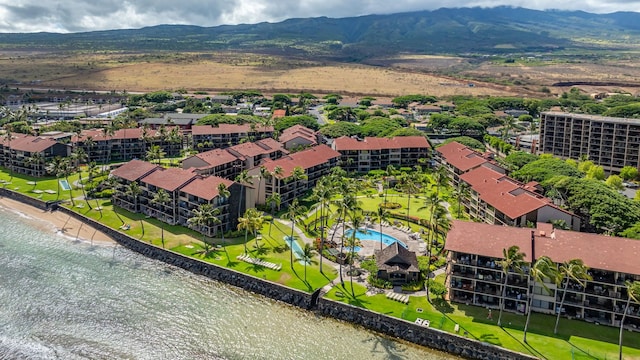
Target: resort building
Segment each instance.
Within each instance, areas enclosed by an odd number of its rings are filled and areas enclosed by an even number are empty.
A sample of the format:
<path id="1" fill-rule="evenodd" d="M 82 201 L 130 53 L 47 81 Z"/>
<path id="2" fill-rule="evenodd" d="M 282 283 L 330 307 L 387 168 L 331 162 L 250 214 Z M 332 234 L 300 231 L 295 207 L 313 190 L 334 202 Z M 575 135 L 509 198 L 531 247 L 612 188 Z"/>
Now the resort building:
<path id="1" fill-rule="evenodd" d="M 540 133 L 540 143 L 539 150 L 543 153 L 549 153 L 565 159 L 569 158 L 577 160 L 582 156 L 588 156 L 588 159 L 601 166 L 608 172 L 619 172 L 625 165 L 640 168 L 640 120 L 558 112 L 543 112 L 541 116 Z"/>
<path id="2" fill-rule="evenodd" d="M 276 160 L 265 159 L 261 166 L 249 170 L 249 175 L 257 179 L 261 179 L 257 183 L 254 181 L 255 190 L 254 198 L 256 203 L 261 204 L 265 204 L 267 199 L 274 193 L 279 193 L 281 200 L 281 206 L 285 207 L 295 198 L 300 196 L 313 187 L 321 177 L 328 174 L 332 168 L 338 165 L 338 160 L 341 154 L 324 145 L 320 145 L 295 153 L 288 155 Z M 264 168 L 272 175 L 262 179 L 260 177 L 260 168 Z M 300 168 L 305 177 L 297 179 L 294 178 L 296 168 Z"/>
<path id="3" fill-rule="evenodd" d="M 445 248 L 448 252 L 446 274 L 449 300 L 486 307 L 498 307 L 502 295 L 503 273 L 499 265 L 503 255 L 503 250 L 515 245 L 525 254 L 525 260 L 528 264 L 542 256 L 548 256 L 558 265 L 573 259 L 581 259 L 589 269 L 592 280 L 586 281 L 584 287 L 573 280 L 569 280 L 564 306 L 560 307 L 566 280 L 559 286 L 548 281 L 544 284 L 550 291 L 545 290 L 542 284 L 536 283 L 534 288 L 531 278 L 510 270 L 507 280 L 505 310 L 522 313 L 526 312 L 527 301 L 533 295 L 532 310 L 540 313 L 556 314 L 605 325 L 618 326 L 627 301 L 626 281 L 640 281 L 640 241 L 630 239 L 555 229 L 549 224 L 539 223 L 536 229 L 501 226 L 455 220 L 447 236 Z M 624 326 L 635 331 L 640 325 L 640 306 L 631 305 Z M 528 274 L 528 269 L 524 269 L 524 274 Z"/>
<path id="4" fill-rule="evenodd" d="M 576 231 L 580 229 L 580 218 L 574 214 L 563 209 L 554 204 L 552 200 L 540 194 L 542 190 L 541 186 L 535 182 L 524 184 L 505 175 L 506 170 L 502 168 L 487 155 L 482 154 L 456 142 L 452 142 L 436 149 L 436 160 L 440 165 L 445 167 L 456 188 L 465 186 L 469 189 L 469 193 L 461 203 L 469 214 L 471 219 L 491 224 L 523 227 L 542 222 L 549 222 L 553 220 L 564 220 L 569 227 Z"/>
<path id="5" fill-rule="evenodd" d="M 2 166 L 10 169 L 16 173 L 24 174 L 29 176 L 42 177 L 46 175 L 46 164 L 56 157 L 66 157 L 70 155 L 71 149 L 70 145 L 63 144 L 51 138 L 45 137 L 39 137 L 15 133 L 11 135 L 11 140 L 4 136 L 0 139 L 0 158 Z"/>
<path id="6" fill-rule="evenodd" d="M 147 151 L 153 146 L 160 146 L 167 157 L 171 157 L 178 156 L 183 148 L 182 142 L 183 138 L 178 128 L 165 128 L 163 127 L 159 130 L 154 130 L 142 128 L 133 128 L 116 130 L 112 134 L 100 129 L 83 130 L 80 135 L 76 135 L 72 137 L 71 142 L 73 146 L 83 149 L 89 160 L 97 163 L 120 162 L 128 161 L 134 159 L 142 159 L 146 158 Z"/>
<path id="7" fill-rule="evenodd" d="M 395 241 L 384 249 L 375 251 L 375 257 L 378 270 L 377 277 L 390 282 L 395 285 L 401 285 L 414 282 L 420 280 L 420 273 L 416 253 L 408 250 Z"/>
<path id="8" fill-rule="evenodd" d="M 288 150 L 314 146 L 319 144 L 317 135 L 315 131 L 299 124 L 283 130 L 279 137 L 279 142 L 283 144 L 284 148 Z"/>
<path id="9" fill-rule="evenodd" d="M 460 176 L 460 182 L 468 184 L 470 196 L 462 202 L 472 219 L 492 224 L 522 227 L 541 222 L 545 223 L 554 220 L 564 220 L 568 227 L 576 231 L 580 230 L 580 218 L 576 215 L 557 206 L 548 198 L 538 193 L 542 188 L 535 182 L 523 184 L 487 166 L 483 165 L 465 173 Z"/>
<path id="10" fill-rule="evenodd" d="M 411 167 L 419 164 L 421 160 L 430 158 L 431 152 L 431 148 L 426 138 L 421 136 L 414 136 L 387 138 L 366 137 L 363 141 L 345 136 L 338 138 L 333 141 L 332 148 L 340 153 L 340 164 L 346 171 L 365 172 L 372 170 L 385 169 L 390 165 L 397 167 Z"/>
<path id="11" fill-rule="evenodd" d="M 194 125 L 192 128 L 192 134 L 194 149 L 198 151 L 205 151 L 218 148 L 226 148 L 248 141 L 253 141 L 267 138 L 273 136 L 274 129 L 270 125 L 269 127 L 253 124 L 219 124 L 218 126 L 204 125 Z"/>
<path id="12" fill-rule="evenodd" d="M 204 117 L 210 115 L 208 114 L 182 113 L 166 113 L 163 117 L 157 118 L 146 118 L 137 122 L 141 126 L 148 126 L 152 129 L 156 130 L 163 126 L 169 127 L 173 127 L 175 126 L 179 127 L 181 131 L 190 131 L 193 125 L 200 119 Z"/>
<path id="13" fill-rule="evenodd" d="M 481 166 L 486 165 L 496 171 L 504 174 L 507 172 L 492 160 L 492 156 L 488 154 L 483 154 L 468 147 L 460 143 L 454 141 L 442 146 L 437 147 L 434 152 L 434 160 L 441 166 L 447 169 L 450 178 L 453 182 L 454 187 L 458 185 L 460 176 L 465 173 Z"/>
<path id="14" fill-rule="evenodd" d="M 193 216 L 193 211 L 203 204 L 210 204 L 220 212 L 216 217 L 221 223 L 212 222 L 211 226 L 194 227 L 194 229 L 208 236 L 213 236 L 221 230 L 227 231 L 235 226 L 238 214 L 243 212 L 246 206 L 232 199 L 238 199 L 244 188 L 233 181 L 214 176 L 206 177 L 201 176 L 189 170 L 174 168 L 166 169 L 151 163 L 138 160 L 133 160 L 112 171 L 111 175 L 115 178 L 116 184 L 113 196 L 113 203 L 130 211 L 145 214 L 172 225 L 188 225 L 188 219 Z M 164 203 L 155 203 L 154 198 L 160 189 L 164 190 L 168 195 L 168 201 Z M 228 188 L 230 195 L 227 199 L 219 196 L 218 187 L 221 183 Z M 137 183 L 140 192 L 137 196 L 133 196 L 130 187 L 133 182 Z"/>
<path id="15" fill-rule="evenodd" d="M 271 138 L 267 138 L 253 142 L 247 142 L 223 149 L 216 149 L 200 153 L 183 160 L 182 165 L 183 169 L 194 168 L 195 172 L 201 175 L 214 175 L 229 179 L 234 179 L 243 170 L 247 170 L 259 165 L 265 159 L 275 160 L 288 153 L 279 142 Z"/>

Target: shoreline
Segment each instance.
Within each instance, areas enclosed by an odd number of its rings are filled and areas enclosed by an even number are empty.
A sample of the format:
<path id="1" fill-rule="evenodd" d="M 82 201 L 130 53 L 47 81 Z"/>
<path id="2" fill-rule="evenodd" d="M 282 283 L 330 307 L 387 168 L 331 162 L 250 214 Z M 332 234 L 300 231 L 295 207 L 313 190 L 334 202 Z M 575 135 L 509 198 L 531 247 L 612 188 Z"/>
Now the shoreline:
<path id="1" fill-rule="evenodd" d="M 118 243 L 115 240 L 90 225 L 64 213 L 59 211 L 45 211 L 19 201 L 5 197 L 0 198 L 0 207 L 5 210 L 19 214 L 29 222 L 35 226 L 43 230 L 52 232 L 56 235 L 63 236 L 70 239 L 105 245 L 114 245 Z"/>

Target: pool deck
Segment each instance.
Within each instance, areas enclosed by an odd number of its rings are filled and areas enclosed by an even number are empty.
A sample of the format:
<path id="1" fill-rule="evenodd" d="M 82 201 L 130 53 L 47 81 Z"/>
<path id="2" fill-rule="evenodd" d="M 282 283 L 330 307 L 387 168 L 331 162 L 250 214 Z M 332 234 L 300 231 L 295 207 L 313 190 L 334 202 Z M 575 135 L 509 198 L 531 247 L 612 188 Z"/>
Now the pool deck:
<path id="1" fill-rule="evenodd" d="M 373 224 L 369 223 L 366 227 L 371 230 L 381 232 L 394 238 L 402 242 L 408 246 L 408 250 L 414 252 L 418 255 L 426 255 L 426 244 L 422 238 L 411 236 L 412 234 L 407 233 L 392 225 L 383 225 L 382 227 L 378 224 Z M 373 240 L 362 240 L 360 246 L 361 250 L 357 254 L 364 257 L 373 256 L 375 251 L 380 249 L 380 242 Z M 333 229 L 335 231 L 334 240 L 339 243 L 342 235 L 342 226 L 338 226 Z M 349 230 L 348 226 L 345 231 Z M 331 239 L 331 231 L 329 237 Z"/>

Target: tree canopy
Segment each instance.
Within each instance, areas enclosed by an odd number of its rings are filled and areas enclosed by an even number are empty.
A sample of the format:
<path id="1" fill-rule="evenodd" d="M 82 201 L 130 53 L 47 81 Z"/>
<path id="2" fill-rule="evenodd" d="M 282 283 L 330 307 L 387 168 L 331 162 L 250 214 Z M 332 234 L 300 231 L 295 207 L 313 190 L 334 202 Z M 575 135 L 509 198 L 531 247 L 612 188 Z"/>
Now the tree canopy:
<path id="1" fill-rule="evenodd" d="M 572 177 L 580 177 L 583 175 L 576 168 L 568 164 L 564 161 L 560 159 L 551 157 L 542 157 L 537 160 L 530 162 L 523 166 L 518 170 L 513 172 L 511 175 L 518 180 L 523 182 L 534 181 L 541 183 L 552 178 L 552 177 L 560 175 L 566 175 Z"/>
<path id="2" fill-rule="evenodd" d="M 443 142 L 439 145 L 437 146 L 441 146 L 455 141 L 477 151 L 484 152 L 486 149 L 483 143 L 473 138 L 466 136 L 458 136 L 460 137 L 455 137 L 449 138 Z"/>
<path id="3" fill-rule="evenodd" d="M 287 116 L 277 119 L 274 128 L 277 131 L 282 132 L 282 130 L 289 128 L 298 124 L 309 128 L 317 131 L 320 127 L 316 119 L 311 116 L 303 115 L 301 116 Z"/>

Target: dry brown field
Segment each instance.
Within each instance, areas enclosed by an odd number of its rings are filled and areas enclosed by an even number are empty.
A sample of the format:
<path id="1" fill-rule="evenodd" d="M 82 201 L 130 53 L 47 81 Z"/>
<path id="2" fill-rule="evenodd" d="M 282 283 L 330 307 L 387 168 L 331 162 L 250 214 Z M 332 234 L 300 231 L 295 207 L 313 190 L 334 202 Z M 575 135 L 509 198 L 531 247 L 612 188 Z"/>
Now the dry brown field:
<path id="1" fill-rule="evenodd" d="M 391 69 L 379 66 L 349 64 L 281 58 L 275 56 L 237 53 L 189 54 L 162 53 L 140 54 L 106 53 L 101 54 L 79 53 L 44 54 L 40 53 L 18 54 L 0 54 L 0 79 L 7 79 L 24 84 L 36 84 L 40 87 L 75 89 L 130 91 L 147 91 L 182 88 L 193 91 L 219 91 L 245 89 L 254 89 L 269 93 L 282 92 L 293 93 L 304 91 L 321 94 L 334 92 L 349 95 L 363 95 L 394 96 L 417 93 L 439 96 L 456 95 L 502 95 L 515 94 L 514 90 L 504 87 L 474 82 L 474 86 L 470 87 L 468 82 L 405 69 Z"/>

